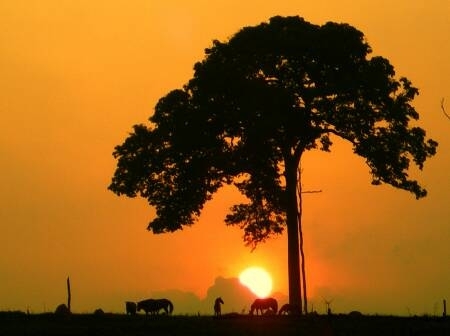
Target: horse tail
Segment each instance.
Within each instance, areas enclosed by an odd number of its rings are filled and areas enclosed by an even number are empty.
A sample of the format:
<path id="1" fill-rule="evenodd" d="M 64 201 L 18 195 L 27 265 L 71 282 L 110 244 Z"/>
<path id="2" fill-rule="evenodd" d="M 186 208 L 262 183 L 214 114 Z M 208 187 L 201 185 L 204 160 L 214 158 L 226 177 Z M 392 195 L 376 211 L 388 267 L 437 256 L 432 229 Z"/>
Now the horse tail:
<path id="1" fill-rule="evenodd" d="M 169 300 L 168 299 L 169 314 L 172 314 L 173 310 L 173 305 L 171 301 Z"/>

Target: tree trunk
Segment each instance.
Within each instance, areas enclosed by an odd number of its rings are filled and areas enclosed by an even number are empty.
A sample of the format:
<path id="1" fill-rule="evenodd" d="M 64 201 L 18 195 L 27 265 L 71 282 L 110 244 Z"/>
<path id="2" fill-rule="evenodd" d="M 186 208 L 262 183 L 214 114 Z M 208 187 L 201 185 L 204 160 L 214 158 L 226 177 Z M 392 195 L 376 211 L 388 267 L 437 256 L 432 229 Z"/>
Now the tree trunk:
<path id="1" fill-rule="evenodd" d="M 303 242 L 302 223 L 302 196 L 301 173 L 301 169 L 299 166 L 298 171 L 297 186 L 298 208 L 297 213 L 298 217 L 299 239 L 300 239 L 299 246 L 300 253 L 301 259 L 301 269 L 303 297 L 303 302 L 304 314 L 308 314 L 307 294 L 306 271 L 306 263 L 305 259 Z"/>
<path id="2" fill-rule="evenodd" d="M 286 160 L 285 165 L 286 190 L 287 198 L 287 207 L 286 211 L 287 221 L 288 249 L 288 266 L 289 288 L 289 302 L 292 314 L 302 314 L 302 309 L 300 267 L 299 242 L 298 210 L 297 207 L 297 168 L 298 162 L 293 158 L 290 160 Z"/>

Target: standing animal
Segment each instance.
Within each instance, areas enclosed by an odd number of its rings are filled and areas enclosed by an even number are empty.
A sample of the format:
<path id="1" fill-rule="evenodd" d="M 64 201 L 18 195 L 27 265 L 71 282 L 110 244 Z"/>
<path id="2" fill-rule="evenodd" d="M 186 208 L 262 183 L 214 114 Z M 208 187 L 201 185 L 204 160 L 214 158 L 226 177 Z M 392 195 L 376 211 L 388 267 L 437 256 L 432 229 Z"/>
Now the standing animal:
<path id="1" fill-rule="evenodd" d="M 167 299 L 145 299 L 147 300 L 139 301 L 137 304 L 137 311 L 144 310 L 147 315 L 150 313 L 150 314 L 154 315 L 158 314 L 161 309 L 163 309 L 167 315 L 171 314 L 173 311 L 173 305 L 171 301 Z"/>
<path id="2" fill-rule="evenodd" d="M 256 299 L 251 306 L 250 313 L 250 315 L 253 315 L 256 310 L 256 315 L 258 315 L 258 310 L 262 316 L 264 312 L 264 311 L 270 309 L 273 311 L 273 314 L 276 314 L 278 310 L 278 304 L 276 299 L 272 298 L 266 298 L 262 299 Z"/>
<path id="3" fill-rule="evenodd" d="M 127 301 L 126 303 L 125 301 L 126 309 L 126 314 L 134 315 L 136 314 L 137 306 L 135 302 L 133 302 Z"/>
<path id="4" fill-rule="evenodd" d="M 214 304 L 214 313 L 216 317 L 220 316 L 221 314 L 221 304 L 225 304 L 224 303 L 221 297 L 217 297 Z"/>
<path id="5" fill-rule="evenodd" d="M 287 303 L 283 305 L 280 309 L 278 314 L 281 315 L 285 315 L 283 314 L 287 315 L 291 314 L 291 307 L 289 303 Z"/>

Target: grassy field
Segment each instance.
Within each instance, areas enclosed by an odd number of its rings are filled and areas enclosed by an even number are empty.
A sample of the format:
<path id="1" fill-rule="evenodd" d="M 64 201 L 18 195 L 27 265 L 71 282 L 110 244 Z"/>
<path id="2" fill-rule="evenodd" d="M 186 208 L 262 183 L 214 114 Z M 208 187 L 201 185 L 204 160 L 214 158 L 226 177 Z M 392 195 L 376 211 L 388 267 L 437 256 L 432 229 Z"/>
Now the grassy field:
<path id="1" fill-rule="evenodd" d="M 142 315 L 128 316 L 121 314 L 105 314 L 100 316 L 87 314 L 75 314 L 68 316 L 57 316 L 53 314 L 44 314 L 28 315 L 20 313 L 12 313 L 2 312 L 0 316 L 0 336 L 31 335 L 107 335 L 111 336 L 130 335 L 227 335 L 235 336 L 268 335 L 328 335 L 381 335 L 386 336 L 393 335 L 435 335 L 450 336 L 450 319 L 421 317 L 362 316 L 358 317 L 338 316 L 291 317 L 287 316 L 225 316 L 219 319 L 208 316 L 146 316 Z"/>

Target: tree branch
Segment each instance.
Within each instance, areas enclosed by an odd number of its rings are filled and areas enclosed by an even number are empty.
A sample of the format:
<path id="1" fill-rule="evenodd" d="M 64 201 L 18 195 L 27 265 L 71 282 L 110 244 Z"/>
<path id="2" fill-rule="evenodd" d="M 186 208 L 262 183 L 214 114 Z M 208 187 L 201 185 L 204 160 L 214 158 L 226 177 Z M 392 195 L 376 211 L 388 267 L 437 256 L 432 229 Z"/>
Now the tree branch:
<path id="1" fill-rule="evenodd" d="M 444 107 L 444 98 L 442 98 L 441 103 L 441 108 L 445 116 L 450 120 L 450 116 L 446 111 Z"/>
<path id="2" fill-rule="evenodd" d="M 357 145 L 357 143 L 353 138 L 349 137 L 344 134 L 339 132 L 336 130 L 332 128 L 324 128 L 322 132 L 320 133 L 331 133 L 346 140 L 350 142 L 354 145 Z"/>
<path id="3" fill-rule="evenodd" d="M 305 194 L 320 193 L 323 191 L 321 190 L 312 190 L 310 191 L 302 191 L 301 193 Z"/>

